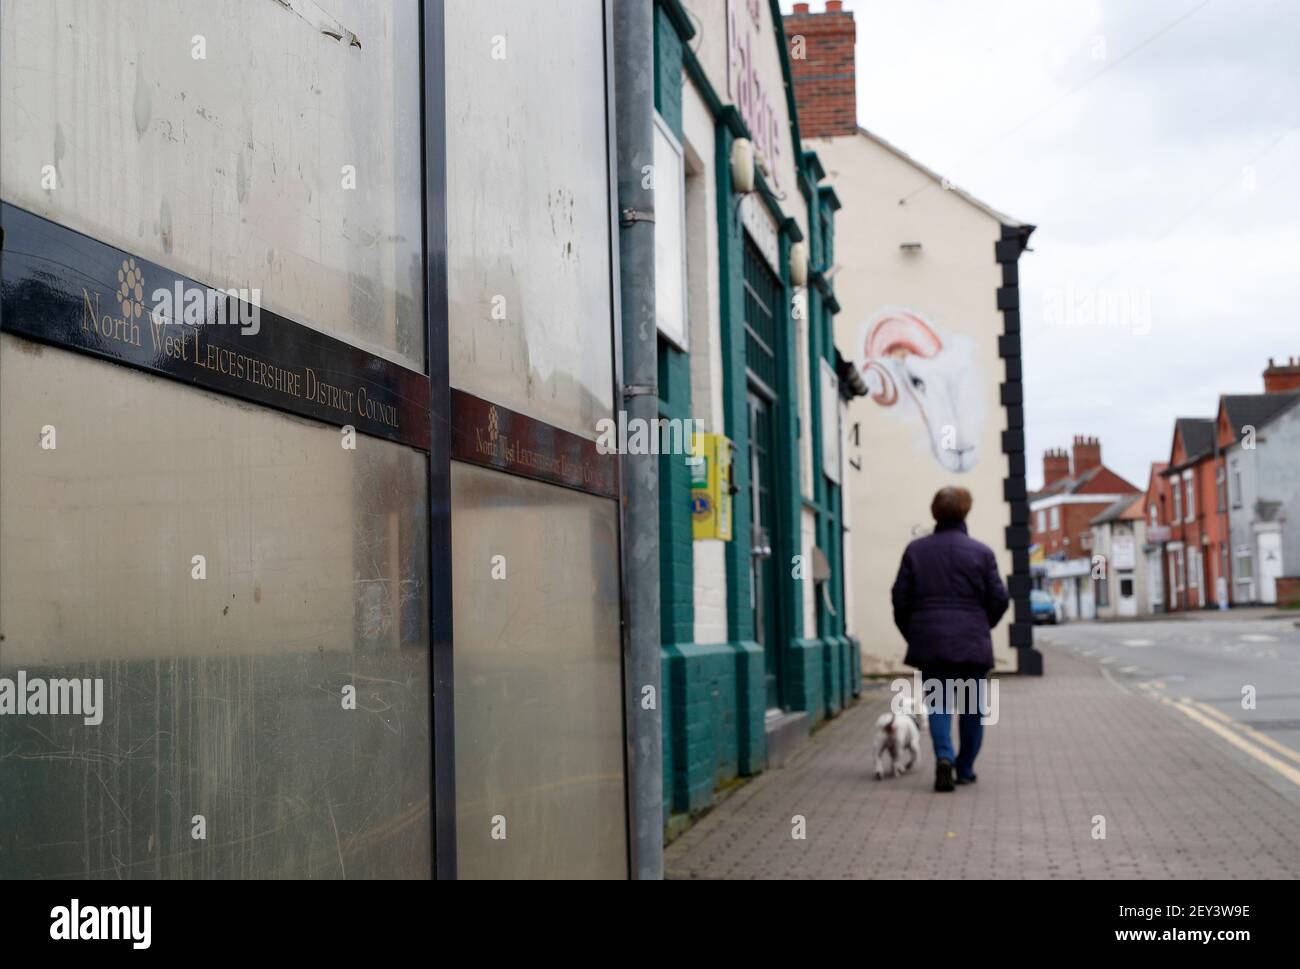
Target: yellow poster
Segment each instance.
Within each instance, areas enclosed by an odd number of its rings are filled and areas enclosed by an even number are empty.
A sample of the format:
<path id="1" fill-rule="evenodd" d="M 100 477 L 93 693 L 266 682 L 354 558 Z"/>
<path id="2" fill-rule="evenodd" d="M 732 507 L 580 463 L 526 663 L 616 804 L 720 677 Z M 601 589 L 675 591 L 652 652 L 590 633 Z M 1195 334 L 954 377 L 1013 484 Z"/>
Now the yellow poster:
<path id="1" fill-rule="evenodd" d="M 732 506 L 731 497 L 731 441 L 721 434 L 695 434 L 691 458 L 693 539 L 730 541 L 732 528 L 731 521 Z"/>

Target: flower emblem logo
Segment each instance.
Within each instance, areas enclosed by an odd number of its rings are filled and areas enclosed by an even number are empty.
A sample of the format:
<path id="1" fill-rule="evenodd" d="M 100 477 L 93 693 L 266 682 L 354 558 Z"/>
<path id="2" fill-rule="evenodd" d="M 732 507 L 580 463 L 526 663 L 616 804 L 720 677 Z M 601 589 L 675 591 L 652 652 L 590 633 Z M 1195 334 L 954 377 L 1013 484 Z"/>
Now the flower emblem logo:
<path id="1" fill-rule="evenodd" d="M 117 274 L 119 282 L 116 297 L 120 303 L 124 319 L 130 321 L 140 317 L 143 312 L 143 275 L 134 258 L 124 260 Z"/>
<path id="2" fill-rule="evenodd" d="M 489 439 L 493 441 L 497 440 L 499 432 L 499 423 L 497 410 L 494 405 L 489 412 L 488 427 Z"/>

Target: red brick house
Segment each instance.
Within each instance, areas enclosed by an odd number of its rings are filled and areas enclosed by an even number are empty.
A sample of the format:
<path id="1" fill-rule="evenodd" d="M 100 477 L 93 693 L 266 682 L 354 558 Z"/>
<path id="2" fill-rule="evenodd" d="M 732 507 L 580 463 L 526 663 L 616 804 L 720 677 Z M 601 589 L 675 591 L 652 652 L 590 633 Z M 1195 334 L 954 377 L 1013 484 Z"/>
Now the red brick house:
<path id="1" fill-rule="evenodd" d="M 1176 421 L 1169 464 L 1153 465 L 1146 496 L 1147 552 L 1158 552 L 1162 563 L 1165 608 L 1174 611 L 1251 601 L 1250 568 L 1243 569 L 1241 582 L 1235 582 L 1231 516 L 1246 517 L 1248 511 L 1241 506 L 1239 482 L 1234 490 L 1226 456 L 1231 448 L 1238 454 L 1246 431 L 1262 428 L 1291 405 L 1300 388 L 1300 362 L 1291 357 L 1284 366 L 1271 359 L 1264 373 L 1264 394 L 1220 395 L 1215 418 L 1180 418 Z"/>
<path id="2" fill-rule="evenodd" d="M 1228 568 L 1228 527 L 1223 485 L 1225 475 L 1219 443 L 1218 421 L 1214 418 L 1177 418 L 1169 463 L 1164 473 L 1170 500 L 1168 510 L 1169 537 L 1165 544 L 1167 609 L 1173 611 L 1216 606 L 1219 600 L 1230 601 L 1230 576 Z"/>
<path id="3" fill-rule="evenodd" d="M 1090 545 L 1090 521 L 1121 497 L 1140 492 L 1138 488 L 1102 464 L 1100 444 L 1096 438 L 1075 436 L 1071 455 L 1063 450 L 1050 450 L 1044 453 L 1044 486 L 1030 497 L 1032 541 L 1041 548 L 1046 558 L 1070 558 L 1085 554 Z"/>
<path id="4" fill-rule="evenodd" d="M 1051 449 L 1043 454 L 1044 483 L 1042 488 L 1030 496 L 1031 539 L 1043 561 L 1037 568 L 1039 584 L 1064 603 L 1067 616 L 1074 618 L 1093 618 L 1094 612 L 1091 584 L 1091 521 L 1123 497 L 1140 493 L 1141 489 L 1103 465 L 1101 457 L 1101 445 L 1096 437 L 1074 436 L 1071 453 Z"/>

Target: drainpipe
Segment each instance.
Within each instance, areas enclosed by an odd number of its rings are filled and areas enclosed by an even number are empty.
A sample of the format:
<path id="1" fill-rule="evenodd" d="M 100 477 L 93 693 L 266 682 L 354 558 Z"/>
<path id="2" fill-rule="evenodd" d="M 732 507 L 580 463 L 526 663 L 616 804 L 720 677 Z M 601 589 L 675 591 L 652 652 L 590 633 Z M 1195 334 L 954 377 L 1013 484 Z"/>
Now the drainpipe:
<path id="1" fill-rule="evenodd" d="M 621 300 L 622 381 L 620 406 L 627 411 L 628 421 L 643 420 L 657 429 L 658 409 L 655 299 L 654 190 L 642 186 L 653 160 L 653 0 L 615 0 L 613 7 L 617 206 L 619 215 L 619 276 Z M 652 880 L 663 878 L 663 779 L 659 548 L 658 456 L 625 454 L 621 457 L 624 509 L 623 563 L 625 598 L 625 708 L 628 751 L 628 793 L 631 877 Z"/>

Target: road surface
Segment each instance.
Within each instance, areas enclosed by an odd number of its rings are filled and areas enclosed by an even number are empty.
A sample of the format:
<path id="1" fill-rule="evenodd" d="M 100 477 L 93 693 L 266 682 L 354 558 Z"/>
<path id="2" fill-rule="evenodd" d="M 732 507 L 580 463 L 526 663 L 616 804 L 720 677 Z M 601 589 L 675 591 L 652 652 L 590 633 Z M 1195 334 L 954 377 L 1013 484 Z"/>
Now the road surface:
<path id="1" fill-rule="evenodd" d="M 1167 703 L 1283 779 L 1289 776 L 1300 785 L 1300 626 L 1300 618 L 1236 619 L 1229 617 L 1137 622 L 1080 622 L 1037 628 L 1036 641 L 1050 659 L 1053 649 L 1064 649 L 1101 667 L 1118 682 Z"/>

